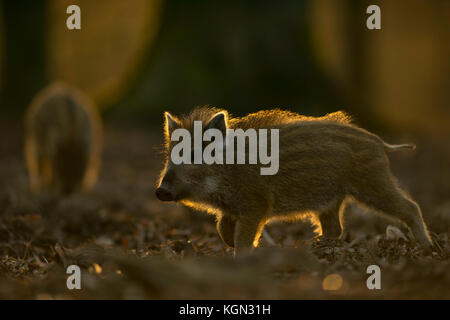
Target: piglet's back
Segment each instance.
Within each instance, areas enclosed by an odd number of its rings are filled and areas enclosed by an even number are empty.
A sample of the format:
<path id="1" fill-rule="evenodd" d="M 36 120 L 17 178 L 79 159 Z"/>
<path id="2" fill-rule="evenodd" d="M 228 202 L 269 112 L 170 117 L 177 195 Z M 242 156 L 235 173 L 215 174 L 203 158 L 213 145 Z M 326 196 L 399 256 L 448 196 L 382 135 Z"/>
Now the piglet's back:
<path id="1" fill-rule="evenodd" d="M 304 116 L 293 112 L 277 109 L 271 109 L 252 113 L 244 117 L 238 118 L 230 118 L 230 127 L 236 129 L 240 128 L 245 130 L 251 128 L 257 129 L 264 128 L 282 128 L 294 124 L 300 125 L 304 123 L 312 122 L 335 123 L 350 125 L 352 125 L 352 120 L 349 115 L 341 111 L 331 113 L 321 117 L 314 117 Z"/>

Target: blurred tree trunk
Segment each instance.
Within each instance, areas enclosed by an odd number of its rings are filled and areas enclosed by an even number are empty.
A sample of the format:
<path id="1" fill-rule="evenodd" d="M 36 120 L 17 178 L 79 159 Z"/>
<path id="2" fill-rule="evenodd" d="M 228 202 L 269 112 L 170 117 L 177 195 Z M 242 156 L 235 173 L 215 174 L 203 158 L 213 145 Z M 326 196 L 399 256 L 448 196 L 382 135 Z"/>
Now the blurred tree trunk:
<path id="1" fill-rule="evenodd" d="M 449 89 L 450 79 L 449 41 L 450 37 L 449 1 L 432 1 L 412 0 L 386 1 L 380 4 L 382 25 L 382 30 L 370 30 L 366 29 L 367 7 L 372 4 L 370 0 L 350 1 L 321 0 L 311 2 L 312 14 L 311 29 L 317 54 L 322 68 L 345 96 L 347 109 L 358 118 L 358 122 L 369 129 L 380 129 L 401 132 L 413 132 L 417 134 L 447 137 L 450 130 L 448 125 L 450 93 Z"/>
<path id="2" fill-rule="evenodd" d="M 33 96 L 46 82 L 46 60 L 45 49 L 47 4 L 47 0 L 31 1 L 27 1 L 21 0 L 17 1 L 5 0 L 0 0 L 3 12 L 4 53 L 1 84 L 2 84 L 0 101 L 2 106 L 1 109 L 6 110 L 15 114 L 20 114 L 26 107 Z"/>

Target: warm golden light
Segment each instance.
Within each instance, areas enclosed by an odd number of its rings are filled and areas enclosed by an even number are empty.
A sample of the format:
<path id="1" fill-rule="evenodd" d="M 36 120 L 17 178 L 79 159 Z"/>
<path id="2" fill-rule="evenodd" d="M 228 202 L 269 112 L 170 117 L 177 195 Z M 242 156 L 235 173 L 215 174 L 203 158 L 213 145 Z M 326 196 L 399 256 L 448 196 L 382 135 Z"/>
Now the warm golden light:
<path id="1" fill-rule="evenodd" d="M 326 276 L 322 283 L 322 288 L 327 291 L 336 291 L 341 289 L 343 284 L 343 278 L 338 274 L 331 274 L 327 276 Z"/>
<path id="2" fill-rule="evenodd" d="M 105 107 L 116 102 L 126 90 L 139 72 L 139 66 L 148 54 L 149 44 L 153 42 L 158 32 L 162 5 L 162 1 L 133 0 L 129 1 L 112 0 L 108 1 L 92 1 L 82 0 L 77 3 L 81 8 L 81 32 L 73 32 L 64 27 L 67 17 L 64 13 L 66 9 L 72 2 L 68 0 L 49 1 L 49 11 L 48 60 L 49 71 L 51 80 L 62 80 L 83 90 L 95 101 L 100 108 Z"/>
<path id="3" fill-rule="evenodd" d="M 96 263 L 92 263 L 94 264 L 88 268 L 88 271 L 91 273 L 101 274 L 103 270 L 102 269 L 100 265 Z"/>

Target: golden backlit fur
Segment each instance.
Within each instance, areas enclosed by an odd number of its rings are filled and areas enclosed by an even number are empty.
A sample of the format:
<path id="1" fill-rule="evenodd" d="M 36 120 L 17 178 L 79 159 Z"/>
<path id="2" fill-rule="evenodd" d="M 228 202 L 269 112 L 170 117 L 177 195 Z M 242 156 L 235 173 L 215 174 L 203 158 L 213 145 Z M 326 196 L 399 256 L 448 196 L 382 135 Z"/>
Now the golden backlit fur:
<path id="1" fill-rule="evenodd" d="M 300 121 L 325 121 L 351 125 L 352 121 L 351 117 L 347 114 L 341 111 L 328 114 L 322 117 L 311 117 L 305 116 L 289 111 L 279 109 L 265 110 L 250 114 L 244 117 L 231 118 L 226 110 L 212 107 L 205 106 L 196 108 L 190 113 L 179 118 L 172 115 L 170 115 L 179 125 L 180 128 L 184 128 L 190 131 L 193 130 L 194 121 L 200 121 L 204 124 L 208 123 L 214 115 L 220 112 L 224 113 L 227 117 L 228 127 L 234 129 L 240 128 L 245 130 L 251 128 L 268 128 Z M 167 118 L 165 120 L 165 130 L 164 130 L 166 142 L 170 142 Z"/>
<path id="2" fill-rule="evenodd" d="M 75 191 L 86 191 L 91 189 L 97 180 L 100 163 L 100 156 L 102 145 L 102 127 L 101 120 L 96 107 L 90 99 L 73 87 L 57 82 L 43 89 L 33 100 L 25 116 L 25 156 L 30 182 L 30 189 L 34 192 L 49 190 L 67 193 Z"/>
<path id="3" fill-rule="evenodd" d="M 274 175 L 260 175 L 260 165 L 240 164 L 187 165 L 174 165 L 168 157 L 158 185 L 172 195 L 176 201 L 201 210 L 205 210 L 217 216 L 217 228 L 220 236 L 226 244 L 235 248 L 235 252 L 244 251 L 256 246 L 264 226 L 270 219 L 298 219 L 307 214 L 312 214 L 318 222 L 322 234 L 330 237 L 345 236 L 346 228 L 342 213 L 346 201 L 351 198 L 385 214 L 395 217 L 410 227 L 416 239 L 426 247 L 430 247 L 432 243 L 422 217 L 419 206 L 401 190 L 391 172 L 386 152 L 411 147 L 407 145 L 394 146 L 386 144 L 377 136 L 353 124 L 350 117 L 341 111 L 317 118 L 302 116 L 291 112 L 279 110 L 260 111 L 241 118 L 233 118 L 224 110 L 202 106 L 186 116 L 178 118 L 166 113 L 166 151 L 169 155 L 172 147 L 169 137 L 173 129 L 182 128 L 192 131 L 194 120 L 202 121 L 204 127 L 218 119 L 224 119 L 226 128 L 257 129 L 279 128 L 279 172 Z"/>

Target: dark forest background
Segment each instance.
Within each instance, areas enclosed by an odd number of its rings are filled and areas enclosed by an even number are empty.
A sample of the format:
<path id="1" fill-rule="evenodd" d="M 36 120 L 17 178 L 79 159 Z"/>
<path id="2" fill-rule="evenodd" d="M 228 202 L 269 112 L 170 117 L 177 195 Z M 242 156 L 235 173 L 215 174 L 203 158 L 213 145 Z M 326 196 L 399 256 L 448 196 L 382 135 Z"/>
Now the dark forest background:
<path id="1" fill-rule="evenodd" d="M 279 107 L 310 115 L 318 115 L 340 109 L 350 112 L 363 125 L 375 130 L 413 135 L 447 136 L 450 116 L 450 72 L 449 25 L 450 3 L 446 1 L 376 1 L 382 12 L 382 30 L 372 32 L 366 28 L 366 7 L 374 1 L 274 1 L 134 0 L 125 2 L 116 0 L 76 1 L 57 0 L 23 1 L 2 0 L 0 7 L 0 86 L 1 116 L 20 117 L 33 96 L 44 86 L 55 79 L 61 79 L 83 89 L 97 102 L 106 119 L 126 119 L 136 122 L 160 124 L 163 109 L 186 112 L 196 106 L 207 104 L 226 108 L 236 115 L 267 108 Z M 68 4 L 79 4 L 82 11 L 82 31 L 69 31 L 65 26 Z"/>
<path id="2" fill-rule="evenodd" d="M 370 299 L 449 299 L 450 278 L 450 0 L 287 0 L 280 1 L 190 0 L 0 0 L 0 299 Z M 158 200 L 154 193 L 164 161 L 161 152 L 163 111 L 188 112 L 196 106 L 205 104 L 225 108 L 235 115 L 276 107 L 292 110 L 307 115 L 320 115 L 338 110 L 349 112 L 359 125 L 377 134 L 389 143 L 416 143 L 417 150 L 390 154 L 392 170 L 402 188 L 419 204 L 437 250 L 425 253 L 418 244 L 407 240 L 394 223 L 366 208 L 353 204 L 345 210 L 351 236 L 349 241 L 322 238 L 307 220 L 293 223 L 274 221 L 265 226 L 266 234 L 254 254 L 240 261 L 233 259 L 232 249 L 225 246 L 217 234 L 214 217 Z M 61 80 L 82 90 L 93 99 L 101 112 L 104 128 L 104 140 L 99 178 L 92 192 L 68 195 L 34 194 L 29 191 L 29 177 L 24 158 L 24 136 L 23 115 L 33 97 L 43 88 L 56 80 Z M 81 30 L 69 31 L 66 27 L 66 8 L 73 3 L 81 7 Z M 382 290 L 367 290 L 367 266 L 375 264 L 382 267 Z M 68 290 L 66 268 L 74 263 L 82 268 L 82 290 Z M 373 3 L 381 8 L 381 30 L 366 29 L 367 7 Z"/>

